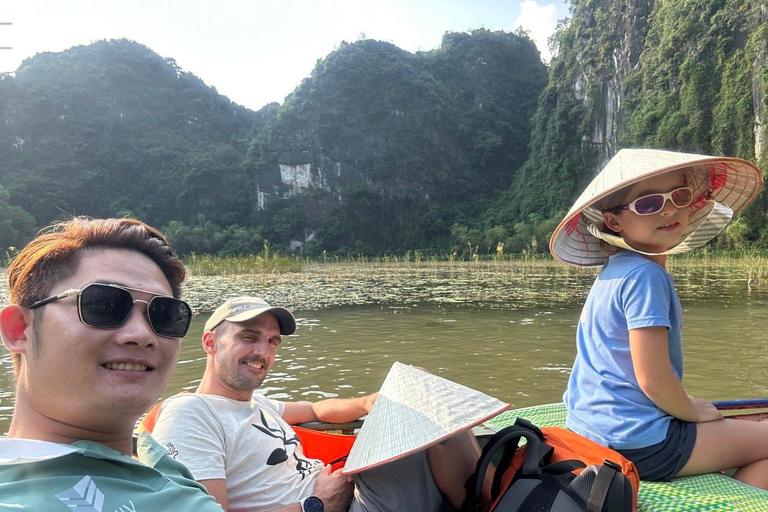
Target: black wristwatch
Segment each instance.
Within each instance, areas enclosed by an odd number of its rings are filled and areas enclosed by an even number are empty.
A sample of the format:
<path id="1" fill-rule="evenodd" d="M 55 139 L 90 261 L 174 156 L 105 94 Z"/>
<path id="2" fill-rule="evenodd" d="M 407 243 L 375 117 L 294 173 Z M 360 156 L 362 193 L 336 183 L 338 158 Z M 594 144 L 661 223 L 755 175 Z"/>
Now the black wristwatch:
<path id="1" fill-rule="evenodd" d="M 302 512 L 324 512 L 324 505 L 322 500 L 316 496 L 309 496 L 300 502 Z"/>

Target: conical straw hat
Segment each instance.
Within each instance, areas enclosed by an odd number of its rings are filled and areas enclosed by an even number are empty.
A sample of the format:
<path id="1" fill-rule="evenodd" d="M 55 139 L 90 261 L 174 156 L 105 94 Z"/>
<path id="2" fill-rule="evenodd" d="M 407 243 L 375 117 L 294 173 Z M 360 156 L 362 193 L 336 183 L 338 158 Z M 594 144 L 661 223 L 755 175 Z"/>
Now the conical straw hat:
<path id="1" fill-rule="evenodd" d="M 550 250 L 555 258 L 565 263 L 585 267 L 602 265 L 608 258 L 600 249 L 600 238 L 613 245 L 638 252 L 622 239 L 603 232 L 598 227 L 602 225 L 602 212 L 593 207 L 596 202 L 623 188 L 648 178 L 669 172 L 682 170 L 693 177 L 693 183 L 687 184 L 694 190 L 689 223 L 679 244 L 663 254 L 673 254 L 687 251 L 701 246 L 716 236 L 728 223 L 734 214 L 744 209 L 756 196 L 761 184 L 761 172 L 753 163 L 735 158 L 710 156 L 649 149 L 625 149 L 618 152 L 587 187 L 555 230 L 550 240 Z"/>
<path id="2" fill-rule="evenodd" d="M 343 473 L 357 473 L 398 459 L 424 449 L 478 424 L 507 409 L 511 406 L 485 394 L 411 366 L 395 362 L 382 385 L 377 398 L 360 431 L 344 466 Z"/>

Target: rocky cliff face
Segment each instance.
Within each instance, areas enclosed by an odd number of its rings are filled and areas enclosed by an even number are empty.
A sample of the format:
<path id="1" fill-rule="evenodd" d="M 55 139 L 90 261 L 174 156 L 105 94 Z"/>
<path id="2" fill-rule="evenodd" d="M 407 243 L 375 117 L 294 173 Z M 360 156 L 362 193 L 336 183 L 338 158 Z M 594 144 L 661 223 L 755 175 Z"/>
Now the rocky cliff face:
<path id="1" fill-rule="evenodd" d="M 549 82 L 538 104 L 532 135 L 531 158 L 524 166 L 509 195 L 520 207 L 514 216 L 521 219 L 532 212 L 548 216 L 568 207 L 590 179 L 604 166 L 620 147 L 651 147 L 710 154 L 721 154 L 765 162 L 768 145 L 766 132 L 768 76 L 765 59 L 768 54 L 768 3 L 764 0 L 704 0 L 700 2 L 661 2 L 653 0 L 573 0 L 571 20 L 554 36 L 558 51 L 550 66 Z"/>
<path id="2" fill-rule="evenodd" d="M 624 97 L 624 82 L 633 70 L 638 68 L 648 29 L 648 18 L 653 8 L 654 0 L 607 0 L 600 2 L 591 2 L 591 8 L 577 10 L 571 22 L 577 33 L 573 47 L 560 49 L 568 56 L 573 56 L 573 62 L 580 70 L 572 89 L 576 98 L 584 103 L 587 118 L 582 137 L 582 142 L 594 156 L 592 168 L 596 174 L 618 150 L 622 108 Z"/>
<path id="3" fill-rule="evenodd" d="M 675 10 L 651 0 L 619 0 L 615 1 L 575 3 L 570 30 L 576 30 L 576 61 L 582 72 L 573 85 L 574 95 L 585 104 L 587 119 L 582 136 L 583 143 L 593 148 L 594 157 L 593 173 L 598 171 L 622 144 L 646 142 L 630 135 L 623 138 L 627 121 L 645 101 L 650 87 L 685 88 L 685 82 L 693 79 L 686 74 L 686 66 L 691 63 L 707 62 L 714 74 L 706 79 L 718 83 L 714 97 L 703 96 L 695 99 L 703 117 L 713 115 L 705 111 L 716 109 L 728 93 L 727 60 L 748 58 L 752 63 L 750 85 L 754 115 L 754 152 L 752 158 L 761 158 L 766 146 L 763 126 L 766 115 L 765 95 L 768 36 L 765 31 L 768 14 L 768 2 L 755 3 L 736 0 Z M 657 73 L 659 48 L 682 43 L 673 48 L 675 55 L 664 64 L 671 64 L 668 77 L 674 79 L 664 83 L 647 79 L 649 74 Z M 681 140 L 670 149 L 726 152 L 727 148 L 690 148 Z M 696 26 L 689 34 L 673 34 L 674 29 L 684 32 L 679 25 L 691 20 Z M 685 110 L 685 98 L 680 98 L 680 109 Z M 652 24 L 653 30 L 652 39 L 647 38 Z M 645 81 L 645 88 L 633 82 Z M 709 130 L 715 132 L 721 127 L 713 126 Z M 619 37 L 605 37 L 605 32 Z M 681 53 L 689 58 L 679 60 Z M 750 122 L 743 118 L 738 122 Z"/>
<path id="4" fill-rule="evenodd" d="M 754 23 L 757 28 L 754 35 L 754 56 L 752 64 L 752 94 L 754 109 L 755 154 L 758 159 L 765 160 L 768 156 L 768 131 L 766 131 L 766 123 L 768 119 L 768 30 L 768 3 L 762 2 L 754 7 Z"/>
<path id="5" fill-rule="evenodd" d="M 258 208 L 268 216 L 271 207 L 289 199 L 305 219 L 293 228 L 304 239 L 313 233 L 332 245 L 351 247 L 359 243 L 376 251 L 392 247 L 423 247 L 436 235 L 446 239 L 458 214 L 472 215 L 480 201 L 509 184 L 515 172 L 526 159 L 530 131 L 529 122 L 547 73 L 532 42 L 525 35 L 479 30 L 469 34 L 446 34 L 440 50 L 411 54 L 385 42 L 368 40 L 344 45 L 317 64 L 311 76 L 302 82 L 259 136 L 247 166 L 258 186 Z"/>
<path id="6" fill-rule="evenodd" d="M 509 213 L 517 219 L 526 219 L 531 213 L 548 218 L 565 209 L 591 178 L 617 150 L 625 109 L 627 77 L 639 68 L 649 25 L 649 15 L 653 8 L 653 0 L 575 0 L 571 2 L 572 16 L 553 37 L 558 52 L 549 67 L 549 83 L 540 97 L 533 124 L 531 156 L 521 170 L 509 192 L 502 197 L 502 202 L 515 205 Z"/>

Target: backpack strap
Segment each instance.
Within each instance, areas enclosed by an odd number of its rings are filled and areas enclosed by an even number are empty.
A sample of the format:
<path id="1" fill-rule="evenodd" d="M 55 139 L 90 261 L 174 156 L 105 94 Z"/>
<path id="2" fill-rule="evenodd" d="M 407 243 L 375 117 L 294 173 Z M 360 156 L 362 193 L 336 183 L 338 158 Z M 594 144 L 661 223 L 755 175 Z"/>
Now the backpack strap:
<path id="1" fill-rule="evenodd" d="M 598 471 L 588 499 L 587 508 L 587 512 L 602 512 L 607 498 L 612 481 L 617 474 L 621 472 L 621 468 L 615 463 L 606 459 Z M 607 510 L 614 510 L 612 507 Z"/>
<path id="2" fill-rule="evenodd" d="M 555 448 L 544 443 L 544 437 L 543 433 L 539 428 L 528 421 L 527 419 L 518 417 L 515 422 L 514 427 L 516 427 L 522 432 L 529 432 L 536 436 L 533 443 L 528 435 L 524 436 L 527 442 L 526 454 L 523 465 L 523 472 L 530 474 L 541 474 L 543 466 L 549 463 Z"/>
<path id="3" fill-rule="evenodd" d="M 502 477 L 508 468 L 517 449 L 521 438 L 526 438 L 526 451 L 522 471 L 540 475 L 543 461 L 549 461 L 554 448 L 541 442 L 544 435 L 536 427 L 530 428 L 516 423 L 495 433 L 484 447 L 476 468 L 475 472 L 466 483 L 467 497 L 461 508 L 461 512 L 472 512 L 479 511 L 481 506 L 483 483 L 487 475 L 488 466 L 498 451 L 503 450 L 501 461 L 496 469 L 493 486 L 492 495 L 497 495 Z"/>
<path id="4" fill-rule="evenodd" d="M 543 440 L 544 436 L 540 428 L 533 424 L 525 418 L 521 417 L 517 417 L 514 424 L 522 427 L 532 431 L 537 434 L 538 437 Z"/>
<path id="5" fill-rule="evenodd" d="M 549 465 L 544 468 L 547 473 L 554 475 L 560 475 L 574 472 L 576 470 L 586 468 L 587 466 L 583 461 L 576 459 L 569 459 L 554 463 Z"/>

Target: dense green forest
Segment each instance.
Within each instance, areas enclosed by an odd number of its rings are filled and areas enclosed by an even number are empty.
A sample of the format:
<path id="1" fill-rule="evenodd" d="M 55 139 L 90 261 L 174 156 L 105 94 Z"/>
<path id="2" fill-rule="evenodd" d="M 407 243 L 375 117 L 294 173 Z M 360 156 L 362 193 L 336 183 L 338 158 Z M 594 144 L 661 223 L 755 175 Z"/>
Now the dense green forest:
<path id="1" fill-rule="evenodd" d="M 478 254 L 545 252 L 549 233 L 586 183 L 619 147 L 652 147 L 737 156 L 757 161 L 767 171 L 768 13 L 748 0 L 698 0 L 694 2 L 572 0 L 571 13 L 551 40 L 557 55 L 547 67 L 527 34 L 480 30 L 445 34 L 440 49 L 412 54 L 382 41 L 341 42 L 281 104 L 270 104 L 255 112 L 235 104 L 193 75 L 138 43 L 125 40 L 102 41 L 61 52 L 39 54 L 24 61 L 15 73 L 0 76 L 0 247 L 21 246 L 41 227 L 70 215 L 134 216 L 164 229 L 181 253 L 244 254 L 261 251 L 266 239 L 274 250 L 307 254 L 453 253 L 461 257 Z M 767 202 L 763 196 L 714 243 L 723 248 L 768 247 Z"/>

